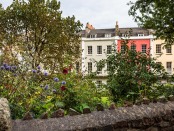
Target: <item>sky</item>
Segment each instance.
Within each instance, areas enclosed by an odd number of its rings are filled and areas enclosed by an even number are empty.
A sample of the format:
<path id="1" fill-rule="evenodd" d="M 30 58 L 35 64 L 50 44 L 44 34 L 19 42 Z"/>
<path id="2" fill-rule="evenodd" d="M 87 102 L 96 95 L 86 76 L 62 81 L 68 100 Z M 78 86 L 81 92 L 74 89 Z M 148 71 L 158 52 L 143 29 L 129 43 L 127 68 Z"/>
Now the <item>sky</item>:
<path id="1" fill-rule="evenodd" d="M 88 22 L 93 25 L 96 29 L 112 28 L 116 27 L 115 26 L 116 21 L 118 21 L 119 27 L 137 27 L 137 24 L 134 22 L 133 17 L 128 15 L 128 11 L 130 7 L 127 4 L 130 0 L 60 0 L 61 4 L 61 9 L 63 12 L 62 16 L 63 15 L 65 17 L 74 15 L 76 19 L 81 21 L 85 28 L 86 23 Z M 0 2 L 3 6 L 5 8 L 11 4 L 13 0 L 0 0 Z M 137 0 L 131 0 L 131 1 L 135 2 Z"/>

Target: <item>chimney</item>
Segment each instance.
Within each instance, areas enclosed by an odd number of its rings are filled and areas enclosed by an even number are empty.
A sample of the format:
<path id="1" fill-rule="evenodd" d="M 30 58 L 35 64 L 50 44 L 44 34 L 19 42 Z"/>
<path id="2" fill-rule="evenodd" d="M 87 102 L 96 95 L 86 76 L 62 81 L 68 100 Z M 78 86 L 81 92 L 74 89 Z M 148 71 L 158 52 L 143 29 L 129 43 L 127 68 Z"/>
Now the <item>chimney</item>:
<path id="1" fill-rule="evenodd" d="M 116 21 L 115 30 L 115 36 L 119 36 L 119 28 L 118 21 Z"/>
<path id="2" fill-rule="evenodd" d="M 88 23 L 90 22 L 87 22 L 86 27 L 85 31 L 86 29 L 86 33 L 89 33 L 91 30 L 96 29 L 90 24 Z"/>

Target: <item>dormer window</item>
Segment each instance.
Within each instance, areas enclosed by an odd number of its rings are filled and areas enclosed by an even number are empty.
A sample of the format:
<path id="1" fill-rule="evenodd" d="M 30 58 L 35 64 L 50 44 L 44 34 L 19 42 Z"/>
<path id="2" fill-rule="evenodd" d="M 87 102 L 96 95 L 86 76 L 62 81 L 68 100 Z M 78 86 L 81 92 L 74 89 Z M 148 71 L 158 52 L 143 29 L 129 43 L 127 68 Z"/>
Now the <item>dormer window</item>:
<path id="1" fill-rule="evenodd" d="M 144 36 L 144 34 L 138 34 L 138 36 Z"/>
<path id="2" fill-rule="evenodd" d="M 96 38 L 97 36 L 97 34 L 92 34 L 94 35 L 90 35 L 90 38 Z"/>
<path id="3" fill-rule="evenodd" d="M 122 34 L 122 37 L 128 37 L 130 35 L 126 34 Z"/>
<path id="4" fill-rule="evenodd" d="M 111 34 L 105 34 L 106 39 L 107 38 L 111 37 Z"/>

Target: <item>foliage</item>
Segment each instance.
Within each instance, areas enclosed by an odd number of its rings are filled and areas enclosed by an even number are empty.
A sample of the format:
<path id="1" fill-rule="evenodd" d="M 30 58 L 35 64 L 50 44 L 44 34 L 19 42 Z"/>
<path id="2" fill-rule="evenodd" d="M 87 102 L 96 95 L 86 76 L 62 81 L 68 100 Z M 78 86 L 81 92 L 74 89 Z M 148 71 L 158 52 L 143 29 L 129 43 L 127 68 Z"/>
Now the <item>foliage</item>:
<path id="1" fill-rule="evenodd" d="M 164 97 L 166 98 L 171 95 L 174 95 L 174 85 L 172 84 L 168 84 L 170 83 L 166 84 L 155 84 L 151 86 L 147 92 L 149 100 L 150 99 L 156 99 L 162 96 L 166 96 Z"/>
<path id="2" fill-rule="evenodd" d="M 120 99 L 130 100 L 135 101 L 135 99 L 139 97 L 143 97 L 147 95 L 147 91 L 150 86 L 158 81 L 161 76 L 162 78 L 164 74 L 165 75 L 164 69 L 161 65 L 156 63 L 154 59 L 150 57 L 149 52 L 145 53 L 137 52 L 133 50 L 130 50 L 127 45 L 128 41 L 129 40 L 122 40 L 122 44 L 125 48 L 124 52 L 115 52 L 115 46 L 113 50 L 114 54 L 108 55 L 106 60 L 103 60 L 98 63 L 101 65 L 107 65 L 102 63 L 108 63 L 109 67 L 108 74 L 108 81 L 107 85 L 110 91 L 114 98 L 115 103 L 116 102 L 120 101 Z"/>
<path id="3" fill-rule="evenodd" d="M 128 4 L 131 5 L 129 12 L 129 15 L 133 16 L 135 20 L 141 26 L 150 29 L 154 29 L 155 31 L 155 33 L 154 33 L 157 37 L 158 38 L 165 39 L 165 42 L 168 44 L 173 44 L 174 42 L 174 7 L 174 1 L 172 0 L 137 0 L 135 3 L 131 2 Z"/>
<path id="4" fill-rule="evenodd" d="M 64 63 L 68 64 L 79 56 L 80 50 L 80 41 L 78 33 L 81 29 L 82 25 L 79 21 L 76 21 L 74 16 L 70 17 L 65 17 L 67 18 L 62 17 L 62 13 L 60 10 L 60 2 L 57 2 L 57 0 L 28 0 L 27 2 L 22 0 L 14 0 L 12 4 L 5 9 L 3 9 L 1 5 L 0 10 L 0 49 L 2 52 L 4 57 L 4 61 L 7 63 L 12 62 L 16 64 L 25 64 L 32 69 L 36 67 L 40 64 L 43 64 L 45 69 L 49 69 L 53 72 L 56 71 L 60 71 Z"/>
<path id="5" fill-rule="evenodd" d="M 102 97 L 109 96 L 109 92 L 105 91 L 100 92 L 100 90 L 96 88 L 95 84 L 91 80 L 87 79 L 82 79 L 81 75 L 77 75 L 75 72 L 71 71 L 71 68 L 64 68 L 63 72 L 51 75 L 47 72 L 43 72 L 43 70 L 39 65 L 36 69 L 26 71 L 22 71 L 23 67 L 13 66 L 5 63 L 1 66 L 0 73 L 1 77 L 0 86 L 0 97 L 6 97 L 9 101 L 13 120 L 14 119 L 21 118 L 27 112 L 33 112 L 37 119 L 42 113 L 47 112 L 50 114 L 57 110 L 57 109 L 61 108 L 65 109 L 68 114 L 69 108 L 73 108 L 79 111 L 82 111 L 84 107 L 90 107 L 93 111 L 97 103 L 102 103 Z"/>

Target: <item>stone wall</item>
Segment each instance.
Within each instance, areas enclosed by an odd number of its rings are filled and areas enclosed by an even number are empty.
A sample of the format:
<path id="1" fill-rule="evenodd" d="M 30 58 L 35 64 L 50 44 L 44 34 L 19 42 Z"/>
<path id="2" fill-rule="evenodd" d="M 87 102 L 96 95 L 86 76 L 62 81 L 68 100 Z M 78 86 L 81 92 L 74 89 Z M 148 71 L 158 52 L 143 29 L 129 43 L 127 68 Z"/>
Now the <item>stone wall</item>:
<path id="1" fill-rule="evenodd" d="M 11 129 L 11 122 L 10 115 L 10 111 L 7 99 L 3 98 L 0 98 L 0 131 L 10 131 Z"/>
<path id="2" fill-rule="evenodd" d="M 88 131 L 142 131 L 140 130 L 149 131 L 174 131 L 174 102 L 172 101 L 164 102 L 166 101 L 160 101 L 162 102 L 152 103 L 146 103 L 139 105 L 131 105 L 131 107 L 121 107 L 111 110 L 109 110 L 105 109 L 104 111 L 95 111 L 91 113 L 72 116 L 67 116 L 59 118 L 40 119 L 26 120 L 16 120 L 12 121 L 12 131 L 59 131 L 72 130 L 81 131 L 79 130 Z"/>

